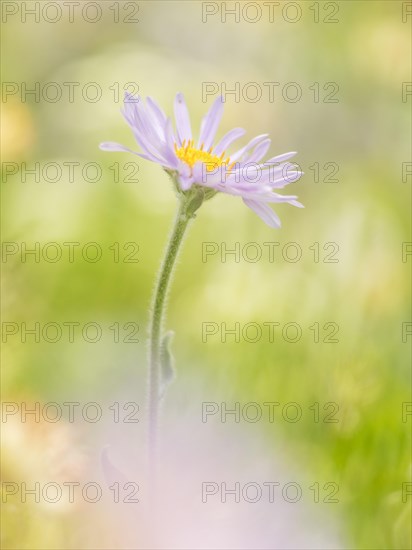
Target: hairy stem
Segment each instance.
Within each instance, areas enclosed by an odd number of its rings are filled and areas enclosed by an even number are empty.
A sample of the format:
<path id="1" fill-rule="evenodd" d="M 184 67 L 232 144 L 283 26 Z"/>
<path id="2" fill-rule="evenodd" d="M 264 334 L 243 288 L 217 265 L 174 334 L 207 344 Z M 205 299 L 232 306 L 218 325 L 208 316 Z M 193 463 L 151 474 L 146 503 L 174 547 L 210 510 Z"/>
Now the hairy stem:
<path id="1" fill-rule="evenodd" d="M 152 481 L 152 490 L 154 490 L 154 481 L 156 466 L 156 455 L 158 422 L 161 380 L 161 359 L 162 329 L 166 303 L 169 288 L 175 264 L 183 238 L 191 217 L 187 212 L 187 204 L 185 200 L 181 199 L 174 225 L 168 243 L 155 288 L 153 305 L 150 324 L 149 355 L 149 463 Z"/>

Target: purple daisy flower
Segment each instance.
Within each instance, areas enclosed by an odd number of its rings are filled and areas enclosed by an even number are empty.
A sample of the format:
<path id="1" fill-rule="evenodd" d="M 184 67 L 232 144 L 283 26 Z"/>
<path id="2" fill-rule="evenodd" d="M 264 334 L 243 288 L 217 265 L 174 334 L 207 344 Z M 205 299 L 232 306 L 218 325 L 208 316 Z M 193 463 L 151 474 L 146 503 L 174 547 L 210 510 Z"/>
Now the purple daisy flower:
<path id="1" fill-rule="evenodd" d="M 196 145 L 192 135 L 189 113 L 183 96 L 180 92 L 175 97 L 174 108 L 176 127 L 175 133 L 171 120 L 154 100 L 148 96 L 145 104 L 131 94 L 126 93 L 123 114 L 132 131 L 142 152 L 138 153 L 117 143 L 107 142 L 101 144 L 100 148 L 107 151 L 126 151 L 161 165 L 174 179 L 178 192 L 187 194 L 195 188 L 203 190 L 202 200 L 210 198 L 218 192 L 239 196 L 243 199 L 244 203 L 270 226 L 280 227 L 280 220 L 267 203 L 288 203 L 294 206 L 303 207 L 297 200 L 297 195 L 279 195 L 276 191 L 299 179 L 302 174 L 295 166 L 287 161 L 297 153 L 292 152 L 273 157 L 266 161 L 262 161 L 270 146 L 271 141 L 266 134 L 259 135 L 229 157 L 225 153 L 232 143 L 246 133 L 242 128 L 233 128 L 214 146 L 213 142 L 223 113 L 223 97 L 218 97 L 202 120 L 199 139 Z"/>

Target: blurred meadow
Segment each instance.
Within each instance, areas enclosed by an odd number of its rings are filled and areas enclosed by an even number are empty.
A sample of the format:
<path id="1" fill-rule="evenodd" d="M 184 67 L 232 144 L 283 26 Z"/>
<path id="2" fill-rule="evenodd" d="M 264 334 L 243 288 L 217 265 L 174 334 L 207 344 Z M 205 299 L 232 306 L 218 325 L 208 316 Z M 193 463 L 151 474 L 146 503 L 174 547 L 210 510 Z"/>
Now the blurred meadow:
<path id="1" fill-rule="evenodd" d="M 230 548 L 280 548 L 411 549 L 411 390 L 410 351 L 411 255 L 401 256 L 411 238 L 411 178 L 401 172 L 410 161 L 411 96 L 402 96 L 403 84 L 411 80 L 411 18 L 399 1 L 280 2 L 271 15 L 265 3 L 228 2 L 240 15 L 223 17 L 224 3 L 190 1 L 94 2 L 85 16 L 79 6 L 70 18 L 66 2 L 2 2 L 2 174 L 3 308 L 2 401 L 6 402 L 2 424 L 2 483 L 97 480 L 104 485 L 100 455 L 105 444 L 120 469 L 144 462 L 147 321 L 152 289 L 177 202 L 169 179 L 160 167 L 127 153 L 106 153 L 97 148 L 102 141 L 117 141 L 137 151 L 133 135 L 120 113 L 124 89 L 155 98 L 170 116 L 176 91 L 185 93 L 195 135 L 202 117 L 220 91 L 240 88 L 239 98 L 228 93 L 218 138 L 237 125 L 248 130 L 240 145 L 258 134 L 269 133 L 272 141 L 268 157 L 293 150 L 305 175 L 285 191 L 298 196 L 305 210 L 275 204 L 283 228 L 272 230 L 237 198 L 221 194 L 201 207 L 185 242 L 170 295 L 166 328 L 175 331 L 173 346 L 177 375 L 162 405 L 164 446 L 177 456 L 161 456 L 166 465 L 176 461 L 173 477 L 185 479 L 186 465 L 175 457 L 199 454 L 205 481 L 212 481 L 207 462 L 223 459 L 233 436 L 237 463 L 223 464 L 219 481 L 236 481 L 231 466 L 242 476 L 242 460 L 248 463 L 249 481 L 276 481 L 279 470 L 293 472 L 285 479 L 303 486 L 302 502 L 315 516 L 307 523 L 291 519 L 279 537 L 232 541 Z M 3 497 L 3 549 L 148 548 L 150 543 L 134 533 L 128 540 L 114 513 L 101 503 L 38 503 L 29 495 L 24 503 L 19 490 Z M 35 403 L 98 402 L 105 412 L 100 423 L 65 417 L 55 422 L 20 415 L 24 404 L 33 408 Z M 219 414 L 202 423 L 202 402 L 236 404 L 279 402 L 273 419 L 219 423 Z M 139 423 L 112 423 L 114 403 L 139 403 Z M 168 548 L 209 548 L 201 531 L 182 543 L 178 533 L 170 535 Z M 285 509 L 294 511 L 295 504 L 280 499 L 266 507 L 268 528 Z M 335 503 L 322 502 L 326 482 L 339 487 Z M 248 83 L 257 83 L 262 96 L 253 102 L 242 92 Z M 303 413 L 297 421 L 288 419 L 283 406 L 292 403 Z M 204 528 L 218 531 L 226 519 L 220 502 L 218 517 Z M 201 445 L 205 428 L 220 434 L 213 446 Z M 331 538 L 313 544 L 315 529 L 332 529 Z M 44 338 L 45 324 L 55 322 L 63 334 L 53 342 L 53 325 Z M 321 487 L 320 503 L 314 503 L 313 483 Z M 223 325 L 240 333 L 222 338 Z M 244 335 L 249 322 L 262 331 L 254 341 L 253 327 Z M 40 19 L 21 10 L 40 9 Z M 217 330 L 205 338 L 205 323 Z M 267 324 L 276 323 L 273 342 Z M 93 262 L 96 246 L 96 242 L 103 254 Z M 81 327 L 94 322 L 84 338 Z M 270 98 L 268 82 L 277 82 Z M 73 339 L 66 323 L 75 323 Z M 293 325 L 302 331 L 295 342 Z M 61 20 L 51 21 L 61 7 Z M 185 530 L 185 517 L 175 530 Z M 97 4 L 101 18 L 93 22 Z M 100 326 L 101 338 L 91 342 Z M 254 249 L 263 253 L 253 262 Z M 238 255 L 223 252 L 238 247 Z M 39 337 L 29 331 L 39 325 Z M 39 247 L 37 255 L 24 252 Z"/>

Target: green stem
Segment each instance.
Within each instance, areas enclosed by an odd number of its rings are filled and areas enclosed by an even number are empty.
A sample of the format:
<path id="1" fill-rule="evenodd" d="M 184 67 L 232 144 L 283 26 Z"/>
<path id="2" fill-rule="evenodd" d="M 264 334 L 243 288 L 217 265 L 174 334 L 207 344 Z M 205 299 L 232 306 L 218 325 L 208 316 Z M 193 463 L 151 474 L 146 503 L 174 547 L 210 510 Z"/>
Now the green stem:
<path id="1" fill-rule="evenodd" d="M 173 270 L 185 232 L 191 217 L 187 212 L 187 202 L 181 197 L 179 207 L 172 232 L 167 247 L 156 285 L 150 325 L 150 332 L 149 349 L 150 349 L 149 370 L 149 465 L 152 476 L 152 483 L 154 484 L 154 476 L 156 461 L 157 433 L 158 425 L 160 393 L 161 371 L 160 361 L 162 337 L 162 328 L 167 296 Z"/>

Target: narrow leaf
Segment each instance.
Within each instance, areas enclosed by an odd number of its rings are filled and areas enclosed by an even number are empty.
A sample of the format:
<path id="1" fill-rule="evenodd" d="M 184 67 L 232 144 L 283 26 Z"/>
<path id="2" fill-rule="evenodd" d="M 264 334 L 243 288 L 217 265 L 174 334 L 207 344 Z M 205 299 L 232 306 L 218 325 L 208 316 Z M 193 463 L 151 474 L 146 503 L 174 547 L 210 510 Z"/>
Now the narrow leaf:
<path id="1" fill-rule="evenodd" d="M 174 361 L 173 356 L 170 350 L 170 344 L 174 334 L 171 330 L 164 335 L 161 344 L 160 352 L 161 374 L 161 381 L 160 396 L 163 397 L 167 387 L 171 382 L 174 378 L 175 374 L 174 365 Z"/>

